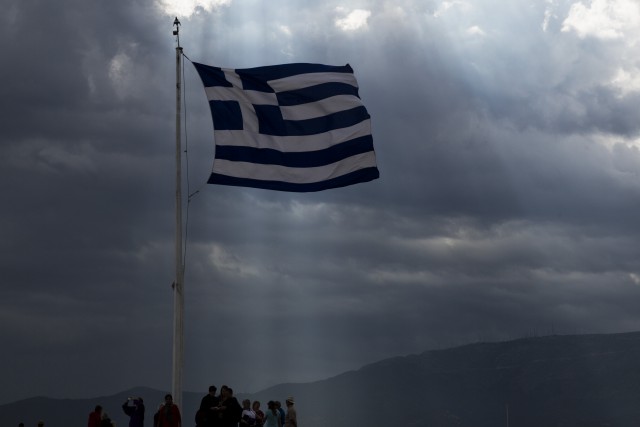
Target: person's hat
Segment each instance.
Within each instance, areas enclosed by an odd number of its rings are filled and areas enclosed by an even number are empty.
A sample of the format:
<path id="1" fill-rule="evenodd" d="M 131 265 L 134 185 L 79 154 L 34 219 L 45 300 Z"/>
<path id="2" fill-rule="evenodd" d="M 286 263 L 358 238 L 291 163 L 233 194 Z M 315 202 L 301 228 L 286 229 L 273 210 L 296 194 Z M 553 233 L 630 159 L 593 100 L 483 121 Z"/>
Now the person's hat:
<path id="1" fill-rule="evenodd" d="M 286 401 L 288 403 L 294 404 L 294 398 L 290 396 L 290 397 L 287 398 Z"/>

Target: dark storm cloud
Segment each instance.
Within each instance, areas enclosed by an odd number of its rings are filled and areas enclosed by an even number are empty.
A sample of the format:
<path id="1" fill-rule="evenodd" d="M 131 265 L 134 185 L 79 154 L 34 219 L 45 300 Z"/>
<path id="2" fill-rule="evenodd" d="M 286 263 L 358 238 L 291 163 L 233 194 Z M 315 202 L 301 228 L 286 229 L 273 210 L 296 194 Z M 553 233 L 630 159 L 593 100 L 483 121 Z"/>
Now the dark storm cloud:
<path id="1" fill-rule="evenodd" d="M 637 259 L 640 204 L 637 89 L 615 82 L 621 70 L 633 76 L 636 33 L 628 22 L 617 26 L 625 37 L 602 36 L 597 25 L 580 27 L 569 19 L 573 2 L 484 2 L 296 2 L 232 2 L 182 18 L 182 44 L 191 60 L 229 67 L 245 67 L 284 62 L 350 63 L 354 67 L 362 98 L 371 114 L 381 179 L 367 184 L 315 194 L 291 194 L 204 185 L 213 154 L 210 117 L 198 78 L 187 61 L 185 75 L 190 182 L 189 229 L 187 252 L 186 389 L 203 389 L 211 382 L 233 384 L 238 391 L 252 391 L 278 382 L 316 380 L 390 356 L 482 340 L 506 339 L 534 333 L 610 332 L 637 329 L 640 323 L 634 309 L 640 297 L 640 264 Z M 67 2 L 55 5 L 15 1 L 1 17 L 2 49 L 13 61 L 0 70 L 1 85 L 0 186 L 5 201 L 0 208 L 0 267 L 7 285 L 0 290 L 0 338 L 13 350 L 0 356 L 10 384 L 0 402 L 38 394 L 74 397 L 114 392 L 135 385 L 169 388 L 173 261 L 174 41 L 170 34 L 172 19 L 154 2 Z M 618 0 L 611 9 L 629 6 Z"/>
<path id="2" fill-rule="evenodd" d="M 106 392 L 122 388 L 122 380 L 109 381 L 117 371 L 128 376 L 132 360 L 150 343 L 164 340 L 164 327 L 158 332 L 157 324 L 168 328 L 171 323 L 140 309 L 141 305 L 152 313 L 169 304 L 148 288 L 149 282 L 168 290 L 171 271 L 158 268 L 160 260 L 169 259 L 162 234 L 172 227 L 163 223 L 163 212 L 171 203 L 170 193 L 164 195 L 158 185 L 170 185 L 172 178 L 163 179 L 161 171 L 171 162 L 156 155 L 171 126 L 161 114 L 171 117 L 171 108 L 155 107 L 138 92 L 118 93 L 113 59 L 124 53 L 145 61 L 150 70 L 155 69 L 152 52 L 157 50 L 153 7 L 139 3 L 71 2 L 47 5 L 28 2 L 14 2 L 2 25 L 6 42 L 1 45 L 12 61 L 0 71 L 4 84 L 0 90 L 2 123 L 2 189 L 5 201 L 1 210 L 4 257 L 0 263 L 7 285 L 2 292 L 3 337 L 12 351 L 2 357 L 7 370 L 7 382 L 15 385 L 2 400 L 40 394 L 80 396 L 96 392 L 93 385 L 101 383 Z M 169 359 L 164 353 L 149 361 L 153 365 Z M 149 73 L 149 82 L 159 81 L 157 73 Z M 125 68 L 124 78 L 133 71 Z M 139 339 L 144 329 L 145 343 Z M 170 69 L 163 74 L 170 80 Z"/>

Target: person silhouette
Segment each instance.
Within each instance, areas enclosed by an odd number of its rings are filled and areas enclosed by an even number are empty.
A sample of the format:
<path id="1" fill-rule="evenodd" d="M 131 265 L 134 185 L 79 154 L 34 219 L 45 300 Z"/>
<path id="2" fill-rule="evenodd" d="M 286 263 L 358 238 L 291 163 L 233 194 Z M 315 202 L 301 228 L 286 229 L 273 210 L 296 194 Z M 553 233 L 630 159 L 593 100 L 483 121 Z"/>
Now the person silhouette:
<path id="1" fill-rule="evenodd" d="M 144 423 L 145 408 L 143 399 L 140 397 L 135 398 L 133 397 L 129 397 L 122 406 L 123 411 L 130 417 L 129 427 L 143 427 Z"/>

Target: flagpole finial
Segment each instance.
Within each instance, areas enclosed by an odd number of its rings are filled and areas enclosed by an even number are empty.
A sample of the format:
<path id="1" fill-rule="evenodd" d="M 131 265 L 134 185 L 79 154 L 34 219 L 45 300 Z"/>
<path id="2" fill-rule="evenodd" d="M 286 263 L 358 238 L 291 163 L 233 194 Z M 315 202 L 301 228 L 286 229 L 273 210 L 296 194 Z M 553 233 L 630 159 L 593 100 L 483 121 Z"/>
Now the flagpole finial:
<path id="1" fill-rule="evenodd" d="M 179 39 L 179 27 L 181 24 L 177 17 L 176 17 L 173 23 L 173 25 L 175 28 L 173 31 L 173 35 L 176 36 L 176 40 L 179 48 L 180 44 Z"/>

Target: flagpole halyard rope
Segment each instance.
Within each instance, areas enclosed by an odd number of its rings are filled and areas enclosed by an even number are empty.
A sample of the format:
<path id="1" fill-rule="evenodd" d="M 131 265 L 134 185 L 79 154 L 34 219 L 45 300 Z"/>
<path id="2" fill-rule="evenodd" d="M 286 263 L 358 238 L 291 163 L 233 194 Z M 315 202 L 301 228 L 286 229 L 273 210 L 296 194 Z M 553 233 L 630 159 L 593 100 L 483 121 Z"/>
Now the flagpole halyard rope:
<path id="1" fill-rule="evenodd" d="M 190 170 L 188 142 L 188 119 L 186 95 L 187 89 L 186 91 L 185 69 L 184 61 L 182 61 L 182 84 L 184 119 L 184 129 L 185 151 L 184 149 L 185 157 L 187 200 L 185 218 L 183 265 L 185 273 L 186 271 L 187 256 L 189 229 L 190 209 L 190 205 L 195 196 L 199 194 L 201 189 L 207 184 L 204 180 L 198 189 L 192 192 L 190 182 Z M 192 62 L 182 50 L 181 55 L 190 62 Z"/>
<path id="2" fill-rule="evenodd" d="M 187 112 L 186 93 L 187 92 L 186 87 L 185 70 L 184 61 L 182 61 L 182 90 L 183 108 L 184 114 L 183 118 L 184 124 L 183 128 L 184 130 L 184 137 L 185 147 L 184 151 L 185 155 L 186 182 L 187 194 L 187 202 L 185 216 L 184 245 L 183 248 L 183 271 L 186 271 L 187 246 L 188 240 L 189 209 L 191 200 L 190 179 L 189 157 L 188 142 L 187 118 L 188 116 Z M 181 52 L 182 56 L 186 58 L 185 52 Z"/>

